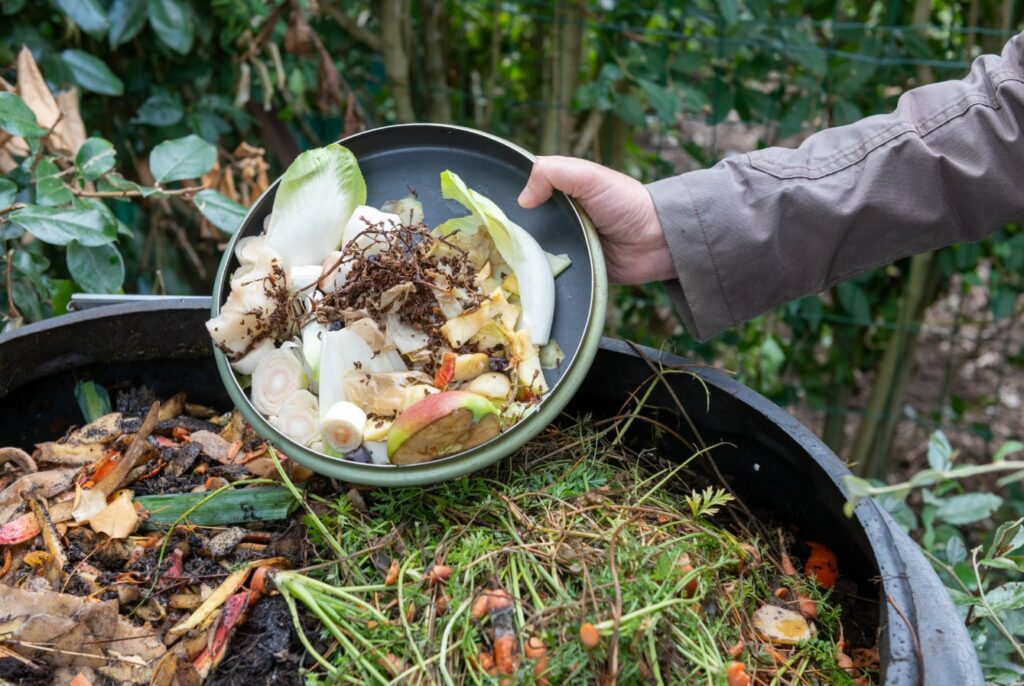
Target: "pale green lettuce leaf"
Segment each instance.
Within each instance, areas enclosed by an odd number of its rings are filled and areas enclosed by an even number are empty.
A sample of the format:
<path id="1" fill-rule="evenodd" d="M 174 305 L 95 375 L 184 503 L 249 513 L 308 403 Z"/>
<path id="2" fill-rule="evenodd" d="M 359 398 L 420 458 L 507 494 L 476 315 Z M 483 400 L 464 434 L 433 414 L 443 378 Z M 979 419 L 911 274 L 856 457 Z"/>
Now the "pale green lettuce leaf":
<path id="1" fill-rule="evenodd" d="M 355 157 L 348 149 L 336 144 L 303 152 L 289 167 L 282 178 L 276 194 L 267 234 L 267 244 L 279 253 L 286 269 L 295 266 L 320 264 L 329 252 L 339 249 L 346 226 L 356 207 L 366 203 L 366 185 Z"/>
<path id="2" fill-rule="evenodd" d="M 454 200 L 466 207 L 487 230 L 500 254 L 512 269 L 519 285 L 522 308 L 522 327 L 529 329 L 532 342 L 537 345 L 543 345 L 549 340 L 555 305 L 554 277 L 545 252 L 527 231 L 510 220 L 495 203 L 470 188 L 453 172 L 447 170 L 441 173 L 441 190 L 444 198 Z"/>

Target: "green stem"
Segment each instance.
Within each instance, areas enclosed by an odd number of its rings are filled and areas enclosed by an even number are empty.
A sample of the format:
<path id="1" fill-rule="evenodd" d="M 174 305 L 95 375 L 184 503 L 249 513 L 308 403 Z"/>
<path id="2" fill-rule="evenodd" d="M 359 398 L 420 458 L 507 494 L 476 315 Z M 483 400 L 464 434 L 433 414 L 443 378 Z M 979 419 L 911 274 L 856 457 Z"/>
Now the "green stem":
<path id="1" fill-rule="evenodd" d="M 442 634 L 440 646 L 440 657 L 439 666 L 441 674 L 447 686 L 455 686 L 454 682 L 448 671 L 447 664 L 447 647 L 452 628 L 457 620 L 470 606 L 473 601 L 473 597 L 469 596 L 458 608 L 446 624 Z"/>
<path id="2" fill-rule="evenodd" d="M 676 605 L 691 604 L 696 601 L 686 598 L 672 598 L 652 605 L 641 608 L 622 616 L 619 623 L 623 625 L 636 619 L 638 619 Z M 595 628 L 601 633 L 605 633 L 610 632 L 613 628 L 614 620 L 606 620 L 595 625 Z"/>
<path id="3" fill-rule="evenodd" d="M 345 552 L 337 541 L 313 510 L 301 493 L 294 485 L 285 471 L 273 447 L 268 444 L 268 453 L 283 483 L 297 500 L 300 502 L 312 520 L 315 526 L 321 535 L 339 557 L 345 557 Z"/>
<path id="4" fill-rule="evenodd" d="M 415 560 L 414 556 L 410 556 L 402 565 L 399 572 L 397 583 L 397 591 L 399 616 L 407 637 L 409 646 L 413 649 L 415 660 L 418 666 L 426 673 L 427 671 L 423 656 L 413 635 L 412 630 L 407 618 L 404 597 L 404 583 L 405 577 L 408 572 L 408 566 Z"/>
<path id="5" fill-rule="evenodd" d="M 1001 633 L 1014 648 L 1021 660 L 1024 660 L 1024 648 L 1008 630 L 988 603 L 979 570 L 977 558 L 980 547 L 976 547 L 971 552 L 973 573 L 978 582 L 978 597 L 982 606 L 986 609 L 987 616 Z"/>

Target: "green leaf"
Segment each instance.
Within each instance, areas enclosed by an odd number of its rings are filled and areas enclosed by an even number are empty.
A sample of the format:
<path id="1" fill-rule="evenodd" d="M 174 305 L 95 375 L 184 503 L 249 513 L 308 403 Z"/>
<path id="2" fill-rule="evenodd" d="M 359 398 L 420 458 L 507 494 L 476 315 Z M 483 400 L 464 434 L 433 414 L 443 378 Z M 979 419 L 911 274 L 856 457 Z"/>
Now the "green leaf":
<path id="1" fill-rule="evenodd" d="M 706 108 L 710 108 L 711 102 L 706 92 L 699 88 L 690 84 L 682 84 L 681 88 L 683 95 L 687 111 L 694 112 L 703 112 Z"/>
<path id="2" fill-rule="evenodd" d="M 967 553 L 963 540 L 958 536 L 953 536 L 947 541 L 946 550 L 946 558 L 948 563 L 954 566 L 962 562 L 966 559 Z"/>
<path id="3" fill-rule="evenodd" d="M 186 54 L 191 50 L 194 38 L 194 29 L 192 15 L 190 8 L 183 0 L 149 0 L 148 7 L 149 23 L 161 41 L 175 51 L 181 54 Z"/>
<path id="4" fill-rule="evenodd" d="M 928 464 L 931 468 L 938 471 L 947 471 L 952 468 L 953 464 L 952 457 L 952 447 L 949 442 L 948 439 L 942 431 L 936 431 L 930 436 L 927 457 Z"/>
<path id="5" fill-rule="evenodd" d="M 94 210 L 60 209 L 32 205 L 12 212 L 9 216 L 12 222 L 17 223 L 41 241 L 55 245 L 66 245 L 75 240 L 87 246 L 97 246 L 112 242 L 116 235 L 116 227 L 101 212 Z"/>
<path id="6" fill-rule="evenodd" d="M 216 148 L 212 145 L 196 135 L 190 135 L 182 138 L 162 142 L 151 151 L 149 159 L 152 174 L 158 184 L 185 179 L 198 178 L 211 169 L 216 161 Z"/>
<path id="7" fill-rule="evenodd" d="M 864 291 L 858 286 L 848 281 L 837 285 L 835 291 L 841 305 L 856 323 L 866 325 L 871 323 L 871 310 L 870 303 Z"/>
<path id="8" fill-rule="evenodd" d="M 850 124 L 863 118 L 863 114 L 859 107 L 854 103 L 843 98 L 837 98 L 832 107 L 834 122 L 837 125 Z"/>
<path id="9" fill-rule="evenodd" d="M 33 285 L 23 280 L 15 280 L 12 289 L 12 293 L 15 304 L 25 318 L 29 321 L 36 321 L 42 319 L 44 315 L 43 305 L 40 299 L 39 294 Z"/>
<path id="10" fill-rule="evenodd" d="M 964 592 L 954 588 L 946 588 L 946 590 L 955 604 L 964 607 L 970 607 L 978 604 L 978 599 L 973 595 Z"/>
<path id="11" fill-rule="evenodd" d="M 54 279 L 50 278 L 48 283 L 51 305 L 54 315 L 57 316 L 67 312 L 67 307 L 75 290 L 73 281 L 69 279 Z"/>
<path id="12" fill-rule="evenodd" d="M 74 394 L 87 424 L 103 416 L 112 412 L 112 406 L 108 391 L 101 385 L 93 381 L 79 381 L 74 388 Z"/>
<path id="13" fill-rule="evenodd" d="M 1001 557 L 997 558 L 980 560 L 978 565 L 992 568 L 1015 572 L 1024 572 L 1024 567 L 1021 563 L 1020 558 L 1015 559 L 1006 557 Z"/>
<path id="14" fill-rule="evenodd" d="M 739 10 L 738 0 L 718 0 L 717 5 L 722 18 L 727 26 L 732 26 L 736 24 L 738 20 Z"/>
<path id="15" fill-rule="evenodd" d="M 1024 544 L 1024 519 L 1019 519 L 1014 521 L 1002 523 L 997 529 L 989 546 L 984 557 L 989 558 L 1000 557 L 1012 552 L 1017 548 Z"/>
<path id="16" fill-rule="evenodd" d="M 0 209 L 4 209 L 14 204 L 18 189 L 18 185 L 8 179 L 0 177 Z"/>
<path id="17" fill-rule="evenodd" d="M 936 512 L 936 517 L 941 519 L 950 524 L 957 525 L 971 524 L 989 517 L 1003 502 L 1002 498 L 990 493 L 971 493 L 962 495 L 953 496 L 943 501 Z"/>
<path id="18" fill-rule="evenodd" d="M 84 89 L 95 93 L 116 96 L 122 95 L 124 91 L 124 83 L 109 68 L 102 60 L 86 52 L 75 49 L 66 49 L 61 54 L 61 58 L 70 70 L 75 81 Z"/>
<path id="19" fill-rule="evenodd" d="M 51 0 L 57 7 L 84 31 L 96 39 L 100 39 L 105 35 L 109 25 L 107 16 L 102 7 L 96 0 Z"/>
<path id="20" fill-rule="evenodd" d="M 135 497 L 134 501 L 147 511 L 146 525 L 170 525 L 176 523 L 179 517 L 190 510 L 187 521 L 198 526 L 217 526 L 254 521 L 269 521 L 285 519 L 298 503 L 287 488 L 276 486 L 251 488 L 239 488 L 226 491 L 199 505 L 200 501 L 210 493 L 183 493 Z"/>
<path id="21" fill-rule="evenodd" d="M 1014 440 L 1010 440 L 1003 444 L 996 452 L 993 457 L 993 462 L 1002 462 L 1010 455 L 1024 450 L 1024 442 Z M 0 206 L 4 206 L 2 202 L 0 202 Z"/>
<path id="22" fill-rule="evenodd" d="M 717 83 L 711 93 L 711 105 L 712 109 L 709 119 L 709 123 L 717 123 L 725 120 L 734 107 L 735 94 L 732 88 L 727 83 Z"/>
<path id="23" fill-rule="evenodd" d="M 43 255 L 23 249 L 15 249 L 12 261 L 15 271 L 30 278 L 35 282 L 38 282 L 46 271 L 50 268 L 50 261 Z"/>
<path id="24" fill-rule="evenodd" d="M 1019 292 L 1016 288 L 1006 285 L 1000 285 L 995 288 L 992 294 L 990 306 L 995 319 L 1000 320 L 1005 319 L 1013 315 Z"/>
<path id="25" fill-rule="evenodd" d="M 248 211 L 244 206 L 231 200 L 215 190 L 206 189 L 196 194 L 193 201 L 204 217 L 220 230 L 228 234 L 235 233 Z"/>
<path id="26" fill-rule="evenodd" d="M 29 138 L 37 138 L 46 134 L 47 130 L 38 125 L 34 113 L 17 94 L 7 92 L 0 92 L 0 128 L 12 135 Z"/>
<path id="27" fill-rule="evenodd" d="M 179 122 L 183 118 L 184 110 L 180 96 L 162 91 L 151 96 L 142 104 L 132 122 L 155 126 L 170 126 Z"/>
<path id="28" fill-rule="evenodd" d="M 78 151 L 75 158 L 75 165 L 80 176 L 87 180 L 94 180 L 114 168 L 116 152 L 112 143 L 102 138 L 90 137 L 83 142 Z"/>
<path id="29" fill-rule="evenodd" d="M 34 176 L 34 180 L 36 184 L 36 202 L 41 205 L 54 207 L 71 203 L 74 197 L 71 191 L 60 176 L 60 170 L 51 159 L 42 159 L 37 166 Z"/>
<path id="30" fill-rule="evenodd" d="M 110 46 L 113 50 L 134 38 L 141 30 L 145 23 L 147 15 L 147 0 L 114 0 L 110 7 L 109 13 L 110 31 L 108 37 Z"/>
<path id="31" fill-rule="evenodd" d="M 645 125 L 645 114 L 643 105 L 632 95 L 618 93 L 616 97 L 615 114 L 621 119 L 628 124 L 635 127 L 639 127 Z"/>
<path id="32" fill-rule="evenodd" d="M 67 264 L 70 275 L 86 292 L 97 293 L 113 293 L 118 291 L 123 283 L 125 272 L 123 260 L 116 246 L 109 244 L 97 246 L 83 246 L 74 240 L 67 246 Z"/>
<path id="33" fill-rule="evenodd" d="M 679 108 L 679 96 L 674 92 L 660 85 L 648 80 L 641 79 L 637 82 L 645 94 L 649 102 L 655 110 L 659 118 L 663 123 L 670 124 L 674 122 Z"/>
<path id="34" fill-rule="evenodd" d="M 1024 608 L 1024 582 L 1010 582 L 986 593 L 986 600 L 989 608 L 979 605 L 977 609 L 980 616 L 988 616 L 990 612 L 998 614 Z"/>

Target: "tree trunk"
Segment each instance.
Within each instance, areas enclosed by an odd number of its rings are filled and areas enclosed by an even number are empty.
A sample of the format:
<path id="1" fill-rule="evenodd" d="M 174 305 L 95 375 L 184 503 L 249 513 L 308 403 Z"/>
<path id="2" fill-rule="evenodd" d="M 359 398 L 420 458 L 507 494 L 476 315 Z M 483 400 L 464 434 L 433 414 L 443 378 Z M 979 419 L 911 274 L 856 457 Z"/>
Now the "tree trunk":
<path id="1" fill-rule="evenodd" d="M 630 127 L 625 121 L 616 116 L 605 117 L 603 128 L 601 149 L 604 153 L 604 158 L 601 163 L 611 168 L 621 171 L 625 168 L 626 154 L 626 142 L 630 132 Z"/>
<path id="2" fill-rule="evenodd" d="M 442 123 L 451 123 L 452 117 L 450 94 L 446 77 L 446 64 L 444 47 L 445 23 L 443 0 L 423 0 L 422 6 L 424 21 L 423 41 L 425 56 L 425 74 L 429 103 L 429 117 L 432 121 Z"/>
<path id="3" fill-rule="evenodd" d="M 582 45 L 584 33 L 584 0 L 565 0 L 558 4 L 552 29 L 552 44 L 548 69 L 551 76 L 551 88 L 543 121 L 540 147 L 542 154 L 567 154 L 571 147 L 575 121 L 571 108 L 571 104 L 578 82 L 582 53 Z"/>
<path id="4" fill-rule="evenodd" d="M 888 472 L 889 462 L 888 448 L 909 379 L 918 337 L 916 327 L 929 301 L 929 285 L 933 280 L 933 269 L 937 268 L 934 253 L 924 253 L 912 257 L 909 276 L 906 280 L 895 331 L 887 346 L 876 376 L 868 404 L 861 422 L 850 460 L 859 474 L 871 478 L 884 478 Z"/>
<path id="5" fill-rule="evenodd" d="M 404 23 L 409 21 L 406 3 L 402 0 L 380 0 L 379 11 L 381 26 L 380 32 L 382 55 L 390 91 L 395 104 L 396 120 L 401 123 L 413 122 L 416 118 L 412 100 L 409 71 L 409 57 L 406 49 Z"/>
<path id="6" fill-rule="evenodd" d="M 967 22 L 967 28 L 968 30 L 966 48 L 966 56 L 968 60 L 973 59 L 974 54 L 974 50 L 977 40 L 976 30 L 978 25 L 980 10 L 980 0 L 970 0 Z"/>
<path id="7" fill-rule="evenodd" d="M 927 41 L 928 30 L 926 27 L 930 24 L 931 8 L 931 0 L 915 0 L 913 12 L 913 23 L 917 26 L 921 26 L 920 32 L 923 40 Z M 917 65 L 917 76 L 919 84 L 925 84 L 934 82 L 934 73 L 931 66 L 923 64 Z"/>
<path id="8" fill-rule="evenodd" d="M 488 74 L 483 87 L 483 91 L 486 98 L 486 103 L 477 119 L 480 129 L 490 131 L 495 109 L 495 99 L 497 82 L 501 67 L 501 58 L 503 37 L 503 27 L 501 21 L 501 8 L 496 6 L 492 19 L 492 28 L 490 62 Z"/>

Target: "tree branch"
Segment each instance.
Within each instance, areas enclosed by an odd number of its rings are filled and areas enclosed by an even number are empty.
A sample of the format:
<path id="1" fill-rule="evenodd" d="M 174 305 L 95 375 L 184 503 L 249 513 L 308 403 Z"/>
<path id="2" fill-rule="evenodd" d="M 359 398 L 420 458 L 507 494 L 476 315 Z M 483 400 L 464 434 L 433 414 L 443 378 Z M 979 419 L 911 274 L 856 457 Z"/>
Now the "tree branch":
<path id="1" fill-rule="evenodd" d="M 88 191 L 75 187 L 71 187 L 72 192 L 76 197 L 89 198 L 116 198 L 145 197 L 141 191 L 128 189 L 115 191 Z M 182 196 L 187 199 L 196 193 L 205 189 L 205 186 L 195 186 L 191 187 L 176 189 L 159 189 L 162 194 L 169 196 Z"/>
<path id="2" fill-rule="evenodd" d="M 22 316 L 15 304 L 13 297 L 13 259 L 14 249 L 9 249 L 6 254 L 6 287 L 8 303 L 8 318 L 14 320 L 21 319 Z"/>
<path id="3" fill-rule="evenodd" d="M 341 9 L 331 4 L 324 3 L 321 7 L 337 24 L 353 38 L 367 47 L 376 52 L 381 52 L 383 45 L 381 37 L 372 31 L 358 24 L 358 22 Z"/>

